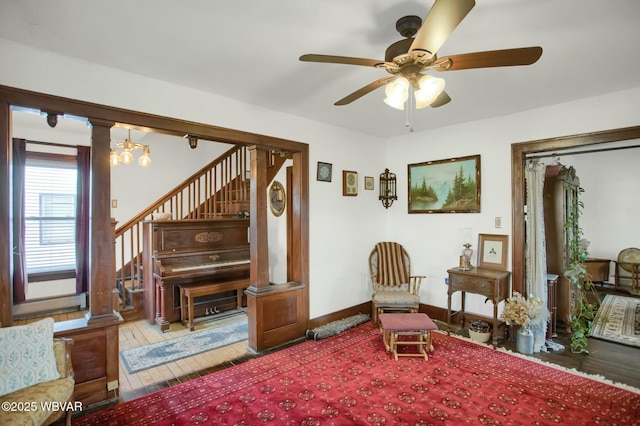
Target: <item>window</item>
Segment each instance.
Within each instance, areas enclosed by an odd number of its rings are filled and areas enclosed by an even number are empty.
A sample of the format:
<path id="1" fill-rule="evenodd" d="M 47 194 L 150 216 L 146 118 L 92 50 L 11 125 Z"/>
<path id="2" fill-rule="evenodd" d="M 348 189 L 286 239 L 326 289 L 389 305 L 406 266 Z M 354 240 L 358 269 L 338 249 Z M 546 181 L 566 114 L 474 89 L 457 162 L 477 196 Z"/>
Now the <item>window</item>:
<path id="1" fill-rule="evenodd" d="M 75 235 L 77 192 L 77 169 L 75 157 L 55 154 L 47 154 L 28 152 L 25 169 L 25 238 L 26 270 L 30 280 L 62 278 L 61 271 L 65 277 L 75 277 L 76 261 Z"/>

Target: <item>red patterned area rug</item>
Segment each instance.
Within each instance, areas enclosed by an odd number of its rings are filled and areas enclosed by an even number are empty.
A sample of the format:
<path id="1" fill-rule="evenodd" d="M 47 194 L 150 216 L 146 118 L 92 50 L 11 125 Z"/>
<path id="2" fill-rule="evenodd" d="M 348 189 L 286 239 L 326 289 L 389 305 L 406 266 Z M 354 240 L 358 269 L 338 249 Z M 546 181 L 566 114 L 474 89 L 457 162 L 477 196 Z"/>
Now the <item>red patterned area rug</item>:
<path id="1" fill-rule="evenodd" d="M 434 333 L 434 350 L 427 361 L 417 357 L 403 357 L 396 361 L 386 353 L 378 329 L 367 323 L 321 341 L 309 341 L 93 414 L 74 421 L 76 425 L 419 425 L 468 424 L 509 425 L 548 425 L 555 424 L 578 425 L 621 425 L 640 424 L 640 394 L 631 389 L 612 385 L 462 339 Z"/>

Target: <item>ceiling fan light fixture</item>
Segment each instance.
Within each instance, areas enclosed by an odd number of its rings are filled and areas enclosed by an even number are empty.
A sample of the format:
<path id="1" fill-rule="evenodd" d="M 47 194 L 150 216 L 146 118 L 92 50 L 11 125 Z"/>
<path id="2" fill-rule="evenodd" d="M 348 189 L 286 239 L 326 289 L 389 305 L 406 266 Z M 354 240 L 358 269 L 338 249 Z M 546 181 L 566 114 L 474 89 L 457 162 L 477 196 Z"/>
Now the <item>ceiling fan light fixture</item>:
<path id="1" fill-rule="evenodd" d="M 386 104 L 396 109 L 400 110 L 404 110 L 404 105 L 408 98 L 409 94 L 408 90 L 410 85 L 409 81 L 403 77 L 398 77 L 387 84 L 385 88 L 385 93 L 387 97 L 383 100 Z"/>
<path id="2" fill-rule="evenodd" d="M 424 108 L 434 102 L 442 92 L 445 86 L 445 80 L 443 79 L 434 77 L 430 75 L 423 75 L 419 81 L 419 85 L 420 89 L 414 92 L 416 105 L 416 109 Z"/>

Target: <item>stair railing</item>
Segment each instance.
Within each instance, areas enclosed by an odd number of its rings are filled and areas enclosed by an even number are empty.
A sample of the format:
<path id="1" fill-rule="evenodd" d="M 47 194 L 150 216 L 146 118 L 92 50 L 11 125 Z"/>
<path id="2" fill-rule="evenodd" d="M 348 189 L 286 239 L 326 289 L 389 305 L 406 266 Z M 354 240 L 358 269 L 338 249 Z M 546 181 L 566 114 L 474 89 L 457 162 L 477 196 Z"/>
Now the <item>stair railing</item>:
<path id="1" fill-rule="evenodd" d="M 116 279 L 122 298 L 126 297 L 126 290 L 141 290 L 143 286 L 141 270 L 142 234 L 142 225 L 144 221 L 153 219 L 154 213 L 171 213 L 172 219 L 213 219 L 237 214 L 241 210 L 249 210 L 249 198 L 248 153 L 244 145 L 236 145 L 195 173 L 148 207 L 116 229 L 115 234 L 115 249 Z M 132 301 L 122 300 L 122 304 L 126 304 Z"/>

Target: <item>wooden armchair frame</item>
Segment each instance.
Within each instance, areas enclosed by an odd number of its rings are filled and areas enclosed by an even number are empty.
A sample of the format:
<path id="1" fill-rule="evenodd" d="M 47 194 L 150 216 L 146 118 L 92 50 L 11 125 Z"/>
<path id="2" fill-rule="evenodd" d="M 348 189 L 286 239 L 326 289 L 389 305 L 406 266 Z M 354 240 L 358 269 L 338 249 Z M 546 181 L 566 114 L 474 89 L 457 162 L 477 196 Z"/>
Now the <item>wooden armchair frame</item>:
<path id="1" fill-rule="evenodd" d="M 421 275 L 411 275 L 411 260 L 409 255 L 405 248 L 397 243 L 384 243 L 397 245 L 402 257 L 402 263 L 404 266 L 404 274 L 400 274 L 407 278 L 403 282 L 398 282 L 387 284 L 381 282 L 379 271 L 379 261 L 378 244 L 371 252 L 369 258 L 369 266 L 373 289 L 372 296 L 372 320 L 374 324 L 378 324 L 378 315 L 386 310 L 395 311 L 406 311 L 414 313 L 419 311 L 420 300 L 419 293 L 422 281 L 427 276 Z"/>

